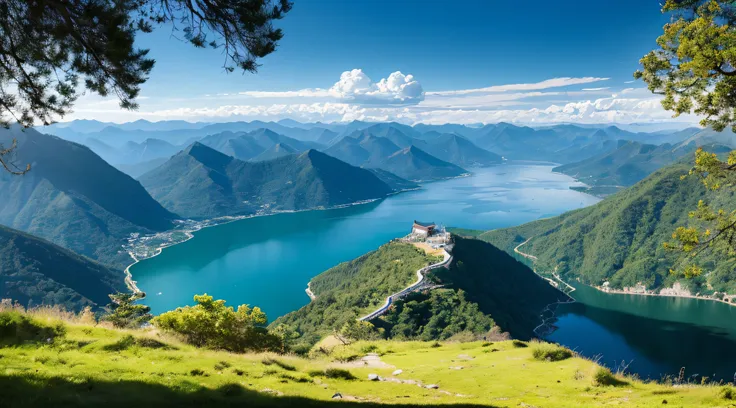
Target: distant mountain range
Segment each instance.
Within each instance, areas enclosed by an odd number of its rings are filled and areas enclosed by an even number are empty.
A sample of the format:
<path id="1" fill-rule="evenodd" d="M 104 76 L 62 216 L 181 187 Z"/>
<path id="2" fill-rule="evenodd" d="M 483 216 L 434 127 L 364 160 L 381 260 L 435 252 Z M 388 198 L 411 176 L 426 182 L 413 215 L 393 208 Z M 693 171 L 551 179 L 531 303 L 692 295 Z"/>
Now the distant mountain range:
<path id="1" fill-rule="evenodd" d="M 468 173 L 467 171 L 453 164 L 441 160 L 423 151 L 415 146 L 411 146 L 396 152 L 384 160 L 379 164 L 381 169 L 388 171 L 408 180 L 417 181 L 437 180 L 455 177 Z"/>
<path id="2" fill-rule="evenodd" d="M 411 137 L 397 128 L 376 125 L 341 138 L 323 152 L 351 164 L 368 168 L 377 168 L 389 171 L 403 178 L 416 181 L 426 181 L 458 176 L 468 172 L 459 166 L 484 166 L 503 163 L 503 159 L 495 154 L 480 148 L 465 138 L 455 134 L 440 134 L 428 140 Z"/>
<path id="3" fill-rule="evenodd" d="M 282 135 L 270 130 L 261 128 L 250 132 L 223 132 L 208 136 L 200 140 L 200 143 L 240 160 L 254 160 L 259 161 L 266 160 L 282 156 L 286 154 L 291 154 L 303 152 L 308 150 L 323 147 L 321 144 L 314 142 L 306 142 Z"/>
<path id="4" fill-rule="evenodd" d="M 0 223 L 39 236 L 66 248 L 106 263 L 121 266 L 129 263 L 130 258 L 121 248 L 125 237 L 134 232 L 162 231 L 171 228 L 175 215 L 166 210 L 150 196 L 140 183 L 111 166 L 88 148 L 53 136 L 42 134 L 32 129 L 22 130 L 16 126 L 9 129 L 0 129 L 0 142 L 8 146 L 11 138 L 19 140 L 14 161 L 22 166 L 32 164 L 32 170 L 23 176 L 14 176 L 2 171 L 0 177 Z"/>
<path id="5" fill-rule="evenodd" d="M 196 142 L 157 168 L 141 176 L 139 180 L 153 196 L 169 210 L 185 217 L 194 218 L 208 218 L 227 215 L 241 215 L 272 211 L 299 210 L 348 204 L 360 201 L 385 197 L 395 190 L 369 171 L 355 167 L 315 150 L 285 156 L 266 161 L 246 162 L 224 154 L 201 143 Z"/>
<path id="6" fill-rule="evenodd" d="M 667 143 L 659 145 L 645 144 L 635 141 L 621 140 L 617 141 L 617 148 L 583 160 L 556 167 L 553 171 L 569 175 L 593 187 L 590 191 L 595 192 L 611 193 L 634 184 L 638 182 L 664 166 L 680 161 L 689 161 L 696 148 L 702 147 L 708 151 L 719 154 L 728 152 L 736 147 L 736 137 L 732 134 L 721 135 L 708 129 L 691 135 L 688 139 L 675 145 Z M 725 144 L 716 144 L 720 142 Z"/>
<path id="7" fill-rule="evenodd" d="M 649 132 L 629 131 L 615 126 L 601 125 L 550 125 L 534 128 L 506 123 L 472 126 L 454 124 L 434 125 L 419 124 L 412 126 L 396 123 L 375 123 L 359 121 L 344 123 L 302 123 L 291 120 L 284 120 L 277 122 L 256 121 L 247 122 L 207 123 L 192 123 L 180 121 L 166 121 L 156 122 L 140 121 L 118 124 L 90 121 L 73 121 L 44 127 L 43 131 L 82 143 L 91 137 L 113 147 L 119 147 L 130 141 L 140 143 L 150 138 L 164 140 L 174 145 L 187 145 L 196 140 L 223 132 L 250 132 L 260 129 L 267 129 L 280 135 L 294 139 L 332 145 L 344 137 L 366 129 L 375 136 L 388 138 L 400 147 L 409 147 L 396 142 L 395 133 L 414 139 L 431 140 L 447 133 L 461 136 L 483 149 L 503 156 L 510 160 L 541 160 L 567 163 L 580 160 L 603 152 L 602 148 L 615 149 L 615 142 L 620 139 L 635 141 L 646 144 L 679 143 L 702 130 L 695 128 Z M 462 166 L 468 166 L 468 163 L 455 162 L 447 157 L 442 157 L 425 146 L 417 144 L 419 148 L 441 159 Z M 594 149 L 592 143 L 601 144 L 607 140 L 614 143 Z M 637 126 L 627 126 L 633 130 Z"/>
<path id="8" fill-rule="evenodd" d="M 89 138 L 82 143 L 88 147 L 106 161 L 115 166 L 128 166 L 163 158 L 169 158 L 187 146 L 174 145 L 164 140 L 150 138 L 140 142 L 128 141 L 122 146 L 116 148 L 109 145 L 98 139 L 93 138 Z"/>
<path id="9" fill-rule="evenodd" d="M 669 144 L 658 145 L 644 144 L 637 142 L 620 140 L 616 150 L 603 153 L 581 161 L 556 167 L 553 171 L 566 174 L 576 178 L 588 185 L 598 187 L 609 187 L 614 191 L 635 184 L 663 166 L 673 163 L 688 153 L 692 153 L 692 150 L 678 149 Z"/>
<path id="10" fill-rule="evenodd" d="M 52 243 L 23 232 L 0 226 L 0 299 L 12 299 L 26 307 L 46 305 L 60 305 L 71 311 L 78 311 L 87 306 L 94 307 L 105 306 L 109 301 L 108 294 L 126 290 L 123 271 L 111 269 Z"/>

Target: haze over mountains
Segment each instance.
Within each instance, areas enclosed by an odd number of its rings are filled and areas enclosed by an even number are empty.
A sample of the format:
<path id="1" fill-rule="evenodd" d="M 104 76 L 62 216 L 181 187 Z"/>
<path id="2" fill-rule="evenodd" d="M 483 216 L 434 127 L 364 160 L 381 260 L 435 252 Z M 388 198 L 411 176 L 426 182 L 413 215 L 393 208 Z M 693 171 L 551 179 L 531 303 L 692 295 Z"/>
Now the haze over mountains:
<path id="1" fill-rule="evenodd" d="M 121 248 L 124 238 L 131 233 L 161 231 L 171 228 L 175 215 L 166 210 L 150 196 L 140 183 L 111 166 L 87 147 L 29 129 L 23 131 L 16 126 L 0 130 L 0 142 L 8 146 L 12 138 L 18 139 L 18 147 L 15 153 L 15 162 L 22 166 L 30 163 L 33 170 L 22 176 L 15 176 L 5 172 L 0 173 L 0 191 L 4 192 L 0 197 L 0 223 L 38 236 L 81 254 L 113 265 L 122 266 L 128 263 L 129 257 Z"/>
<path id="2" fill-rule="evenodd" d="M 13 137 L 20 141 L 15 160 L 21 167 L 30 162 L 33 170 L 22 177 L 0 174 L 0 223 L 30 233 L 118 269 L 127 265 L 131 259 L 122 247 L 131 233 L 148 234 L 172 229 L 174 220 L 186 218 L 203 219 L 229 215 L 246 215 L 334 206 L 381 198 L 398 191 L 417 188 L 415 183 L 464 175 L 477 166 L 499 165 L 513 160 L 544 160 L 563 164 L 557 169 L 594 185 L 611 184 L 624 186 L 638 181 L 659 168 L 684 158 L 697 146 L 717 143 L 735 148 L 736 140 L 731 133 L 716 134 L 708 129 L 645 133 L 626 131 L 612 126 L 598 127 L 567 125 L 533 128 L 502 123 L 475 127 L 450 124 L 409 126 L 401 124 L 356 122 L 328 124 L 305 124 L 291 121 L 235 123 L 137 122 L 119 125 L 88 121 L 77 121 L 44 128 L 88 146 L 30 130 L 21 132 L 17 127 L 0 132 L 6 146 Z M 18 278 L 18 295 L 34 302 L 42 301 L 29 287 L 48 281 L 57 302 L 79 305 L 102 302 L 54 278 L 44 278 L 48 272 L 26 272 L 35 279 Z M 97 281 L 109 286 L 106 272 L 100 272 Z M 22 251 L 14 250 L 12 258 L 23 262 Z M 118 169 L 140 178 L 138 182 Z"/>

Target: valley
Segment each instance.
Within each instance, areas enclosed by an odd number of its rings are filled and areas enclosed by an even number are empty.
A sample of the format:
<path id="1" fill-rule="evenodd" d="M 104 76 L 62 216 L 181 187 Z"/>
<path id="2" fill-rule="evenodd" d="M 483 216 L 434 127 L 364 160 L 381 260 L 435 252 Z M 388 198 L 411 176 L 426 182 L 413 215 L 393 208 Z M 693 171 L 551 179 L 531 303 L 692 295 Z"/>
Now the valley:
<path id="1" fill-rule="evenodd" d="M 287 127 L 273 123 L 258 123 L 263 127 L 245 131 L 227 130 L 200 138 L 193 136 L 171 156 L 171 148 L 148 137 L 159 130 L 118 130 L 110 134 L 133 139 L 113 149 L 135 150 L 133 145 L 148 145 L 140 159 L 143 166 L 154 160 L 157 165 L 139 175 L 136 181 L 169 215 L 168 227 L 159 231 L 141 228 L 113 235 L 119 240 L 118 253 L 129 254 L 124 273 L 128 287 L 148 293 L 143 302 L 159 313 L 191 303 L 192 294 L 206 292 L 234 304 L 249 303 L 263 308 L 276 323 L 319 328 L 302 332 L 304 349 L 347 321 L 317 317 L 318 325 L 297 324 L 300 319 L 315 320 L 315 316 L 301 310 L 320 304 L 320 287 L 310 282 L 341 263 L 365 254 L 406 233 L 408 220 L 423 219 L 461 228 L 509 253 L 503 254 L 490 245 L 473 249 L 460 263 L 472 265 L 465 279 L 455 266 L 451 274 L 432 276 L 440 287 L 430 296 L 414 293 L 374 323 L 398 339 L 448 339 L 455 332 L 409 329 L 404 320 L 409 318 L 442 326 L 452 321 L 480 332 L 496 326 L 516 338 L 531 338 L 540 320 L 537 311 L 560 300 L 536 294 L 539 304 L 501 300 L 488 301 L 495 285 L 485 286 L 498 271 L 487 266 L 512 262 L 502 268 L 507 274 L 519 264 L 512 257 L 534 261 L 536 272 L 559 271 L 555 279 L 609 287 L 612 293 L 643 281 L 654 291 L 676 284 L 655 265 L 649 275 L 640 263 L 625 267 L 595 261 L 595 266 L 578 265 L 574 254 L 566 255 L 567 264 L 554 264 L 560 255 L 543 251 L 546 235 L 555 233 L 559 220 L 575 220 L 582 214 L 605 218 L 610 210 L 591 210 L 630 201 L 641 209 L 640 197 L 653 191 L 682 212 L 694 203 L 676 201 L 677 191 L 698 191 L 696 183 L 679 184 L 674 181 L 701 138 L 693 130 L 661 138 L 671 144 L 653 146 L 638 141 L 650 136 L 609 127 L 596 129 L 568 126 L 535 129 L 502 123 L 481 128 L 454 127 L 450 135 L 441 127 L 415 128 L 397 124 L 353 124 L 309 131 L 313 140 L 296 139 L 273 131 Z M 575 306 L 560 305 L 543 337 L 564 339 L 563 344 L 575 345 L 576 324 L 583 320 L 589 332 L 617 333 L 617 326 L 596 326 L 597 314 L 586 314 L 582 297 Z M 651 363 L 658 357 L 673 362 L 677 355 L 656 356 L 646 349 L 635 356 L 644 363 L 631 365 L 630 371 L 654 378 L 672 365 Z M 691 291 L 702 291 L 706 285 L 725 292 L 731 291 L 727 265 L 705 281 L 688 282 Z M 405 303 L 421 308 L 437 308 L 455 304 L 459 314 L 442 323 L 404 308 Z M 604 201 L 576 190 L 631 184 L 641 183 Z M 605 350 L 614 360 L 629 355 L 634 339 L 624 337 Z M 378 301 L 409 284 L 409 277 L 380 293 L 370 284 L 362 288 Z M 724 376 L 723 362 L 708 360 L 707 364 Z M 720 150 L 706 131 L 701 143 Z M 306 129 L 288 128 L 292 136 L 304 138 Z M 560 166 L 533 161 L 550 157 L 564 164 Z M 304 290 L 308 283 L 316 300 L 310 305 Z M 706 343 L 713 334 L 695 330 Z M 505 291 L 512 294 L 523 283 L 516 282 Z M 482 263 L 472 263 L 480 253 L 489 257 Z M 532 272 L 519 263 L 520 276 Z M 515 296 L 520 299 L 531 297 L 527 290 Z M 58 139 L 63 147 L 80 146 Z M 504 152 L 503 157 L 479 146 Z M 621 279 L 632 269 L 635 278 Z M 587 181 L 590 185 L 579 183 L 569 176 Z M 727 328 L 724 319 L 713 323 Z M 570 242 L 564 248 L 569 251 L 576 247 Z M 556 144 L 539 143 L 546 138 Z M 525 241 L 523 252 L 515 251 Z M 474 274 L 485 274 L 480 282 Z M 544 280 L 541 287 L 552 289 Z"/>

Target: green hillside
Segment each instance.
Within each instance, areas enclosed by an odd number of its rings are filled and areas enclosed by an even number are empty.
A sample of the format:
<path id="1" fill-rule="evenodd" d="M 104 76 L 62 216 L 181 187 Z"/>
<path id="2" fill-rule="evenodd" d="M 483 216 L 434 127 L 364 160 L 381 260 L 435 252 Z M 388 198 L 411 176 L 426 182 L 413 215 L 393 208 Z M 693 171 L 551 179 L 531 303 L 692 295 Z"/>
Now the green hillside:
<path id="1" fill-rule="evenodd" d="M 300 343 L 312 345 L 326 335 L 361 316 L 371 312 L 383 304 L 387 296 L 399 291 L 416 281 L 416 271 L 432 263 L 432 259 L 411 244 L 394 242 L 384 245 L 374 251 L 348 262 L 336 266 L 311 279 L 310 287 L 316 297 L 314 301 L 298 310 L 278 318 L 272 325 L 286 324 L 297 330 L 301 335 Z"/>
<path id="2" fill-rule="evenodd" d="M 111 269 L 44 240 L 16 230 L 0 226 L 0 299 L 11 299 L 25 306 L 59 305 L 69 310 L 78 311 L 87 306 L 93 307 L 106 305 L 109 301 L 108 294 L 126 290 L 123 271 Z"/>
<path id="3" fill-rule="evenodd" d="M 445 340 L 461 334 L 480 337 L 485 334 L 496 324 L 514 337 L 527 339 L 533 336 L 532 330 L 540 323 L 539 312 L 549 304 L 567 298 L 528 268 L 503 252 L 482 241 L 456 237 L 450 269 L 434 269 L 427 279 L 443 287 L 429 292 L 414 294 L 394 304 L 389 313 L 372 321 L 374 325 L 385 330 L 383 336 L 400 339 Z M 416 271 L 425 265 L 437 262 L 410 244 L 393 242 L 355 260 L 338 265 L 312 279 L 310 287 L 317 300 L 276 320 L 272 325 L 287 324 L 303 335 L 299 342 L 311 345 L 335 329 L 339 330 L 346 324 L 378 308 L 390 294 L 397 292 L 416 281 Z"/>
<path id="4" fill-rule="evenodd" d="M 631 141 L 620 140 L 616 149 L 584 160 L 556 167 L 553 171 L 572 176 L 590 186 L 598 188 L 608 187 L 613 191 L 632 185 L 645 178 L 660 168 L 672 164 L 695 152 L 695 145 L 690 145 L 677 148 L 670 144 L 657 145 L 647 144 Z M 722 146 L 711 146 L 708 150 L 718 153 L 731 150 Z"/>
<path id="5" fill-rule="evenodd" d="M 548 408 L 593 407 L 617 405 L 643 407 L 678 406 L 726 407 L 732 404 L 735 391 L 731 386 L 669 385 L 653 383 L 611 374 L 591 361 L 576 356 L 548 362 L 544 355 L 566 357 L 559 347 L 538 343 L 522 343 L 509 341 L 460 343 L 376 341 L 322 348 L 310 358 L 271 354 L 238 354 L 196 348 L 152 330 L 114 330 L 79 319 L 62 322 L 51 313 L 36 312 L 30 316 L 8 311 L 0 313 L 0 406 L 7 407 L 173 407 L 232 406 L 261 407 L 408 407 L 429 406 L 476 407 L 543 407 Z M 25 332 L 14 331 L 20 321 L 28 322 Z M 371 373 L 379 378 L 369 380 Z"/>
<path id="6" fill-rule="evenodd" d="M 607 280 L 613 288 L 633 287 L 640 282 L 651 290 L 670 286 L 677 280 L 669 272 L 677 255 L 664 250 L 663 243 L 669 240 L 675 227 L 691 223 L 687 213 L 696 208 L 699 199 L 727 208 L 733 208 L 733 192 L 706 193 L 704 186 L 694 177 L 680 179 L 689 169 L 688 164 L 676 164 L 659 170 L 639 183 L 592 206 L 555 217 L 514 227 L 486 232 L 481 238 L 512 254 L 516 246 L 531 238 L 520 250 L 539 258 L 535 265 L 538 272 L 548 274 L 555 270 L 569 279 L 579 279 L 585 283 L 599 285 Z M 695 293 L 707 294 L 715 291 L 732 293 L 736 291 L 736 261 L 722 259 L 716 262 L 706 256 L 702 259 L 708 272 L 705 277 L 681 282 Z"/>
<path id="7" fill-rule="evenodd" d="M 131 259 L 121 248 L 130 233 L 139 232 L 163 231 L 171 228 L 175 215 L 165 209 L 149 195 L 139 182 L 108 164 L 87 147 L 29 129 L 22 131 L 17 126 L 6 130 L 0 130 L 0 139 L 7 146 L 10 138 L 18 138 L 18 147 L 15 159 L 19 165 L 32 164 L 32 170 L 21 177 L 0 172 L 0 190 L 6 193 L 0 195 L 0 223 L 38 236 L 91 258 L 120 267 L 127 265 Z"/>
<path id="8" fill-rule="evenodd" d="M 394 190 L 367 170 L 358 168 L 314 150 L 260 162 L 245 162 L 226 155 L 199 143 L 195 143 L 162 165 L 138 178 L 148 191 L 169 210 L 188 218 L 209 218 L 228 215 L 243 215 L 280 210 L 299 210 L 348 204 L 365 200 L 383 198 Z"/>

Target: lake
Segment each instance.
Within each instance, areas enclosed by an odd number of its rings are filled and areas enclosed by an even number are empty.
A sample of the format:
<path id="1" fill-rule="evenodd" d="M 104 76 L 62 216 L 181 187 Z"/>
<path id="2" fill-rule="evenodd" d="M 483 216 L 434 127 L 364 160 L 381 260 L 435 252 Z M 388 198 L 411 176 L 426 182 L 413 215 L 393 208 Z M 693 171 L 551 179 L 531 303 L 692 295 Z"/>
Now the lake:
<path id="1" fill-rule="evenodd" d="M 600 358 L 600 362 L 613 368 L 628 364 L 628 372 L 637 373 L 640 377 L 659 380 L 666 374 L 676 377 L 681 367 L 685 367 L 686 376 L 704 376 L 731 381 L 736 374 L 736 307 L 717 302 L 700 299 L 605 293 L 591 287 L 572 282 L 576 289 L 572 294 L 577 303 L 560 305 L 557 310 L 558 328 L 545 339 L 563 344 L 590 358 Z"/>
<path id="2" fill-rule="evenodd" d="M 391 239 L 405 235 L 410 231 L 413 220 L 430 221 L 449 226 L 486 230 L 511 226 L 594 204 L 600 199 L 569 189 L 581 185 L 568 176 L 552 173 L 552 165 L 516 163 L 477 170 L 473 176 L 425 184 L 421 190 L 403 193 L 372 203 L 332 210 L 299 212 L 246 219 L 197 231 L 191 240 L 164 250 L 161 255 L 143 261 L 130 268 L 133 277 L 148 295 L 145 301 L 156 314 L 192 303 L 193 294 L 206 293 L 225 300 L 231 305 L 247 304 L 259 306 L 273 319 L 307 304 L 309 300 L 304 291 L 309 280 L 326 269 L 375 249 Z M 637 315 L 645 308 L 635 302 L 658 304 L 674 299 L 636 296 L 629 304 L 607 294 L 582 288 L 574 293 L 580 302 L 560 309 L 559 329 L 548 338 L 576 348 L 587 356 L 602 353 L 604 362 L 636 359 L 630 369 L 641 368 L 641 373 L 669 372 L 683 360 L 676 353 L 678 347 L 696 350 L 686 362 L 694 368 L 700 348 L 684 341 L 703 341 L 716 348 L 701 353 L 716 353 L 736 350 L 732 329 L 724 329 L 734 324 L 732 308 L 725 304 L 687 299 L 675 299 L 669 310 L 666 303 L 651 308 L 652 315 Z M 712 320 L 696 320 L 709 308 L 719 310 Z M 632 335 L 633 322 L 640 324 L 643 338 Z M 681 338 L 678 334 L 688 326 L 695 327 Z M 715 358 L 703 363 L 706 367 L 718 363 Z M 726 374 L 726 363 L 721 362 L 719 371 Z M 736 356 L 731 355 L 721 361 L 736 361 Z M 632 305 L 622 309 L 619 303 Z"/>

